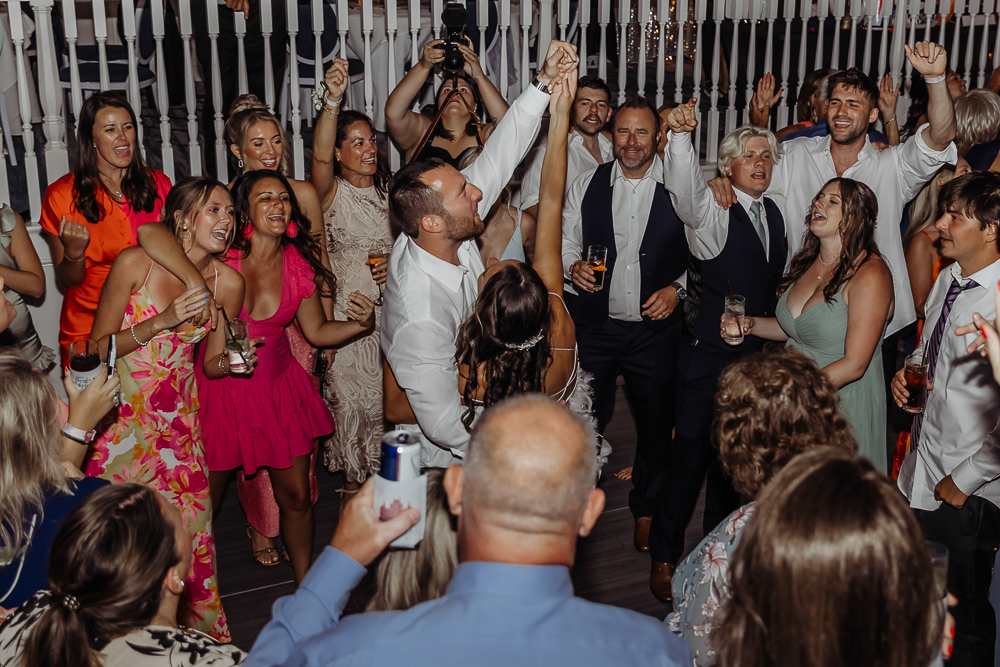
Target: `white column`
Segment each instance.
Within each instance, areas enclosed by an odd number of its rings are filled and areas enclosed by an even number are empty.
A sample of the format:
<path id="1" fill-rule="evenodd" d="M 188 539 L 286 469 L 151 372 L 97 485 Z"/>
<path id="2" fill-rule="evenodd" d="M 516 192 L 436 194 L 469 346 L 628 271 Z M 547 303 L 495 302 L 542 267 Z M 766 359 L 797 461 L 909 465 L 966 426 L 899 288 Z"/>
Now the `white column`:
<path id="1" fill-rule="evenodd" d="M 199 128 L 192 53 L 193 43 L 193 33 L 190 2 L 183 1 L 179 3 L 180 16 L 180 28 L 183 47 L 183 56 L 185 91 L 185 102 L 187 114 L 188 154 L 192 176 L 201 176 L 203 172 L 201 149 L 198 138 Z"/>
<path id="2" fill-rule="evenodd" d="M 38 93 L 43 116 L 42 128 L 46 141 L 45 145 L 46 179 L 50 183 L 69 172 L 68 152 L 65 142 L 65 129 L 62 111 L 62 90 L 58 72 L 52 20 L 53 0 L 32 0 L 31 5 L 34 11 L 37 60 Z M 29 95 L 26 84 L 21 91 L 21 82 L 26 80 L 22 74 L 26 74 L 22 50 L 18 50 L 18 83 L 22 117 L 24 125 L 30 127 L 31 112 L 28 107 Z M 20 2 L 9 4 L 11 23 L 15 23 L 13 16 L 17 12 L 17 20 L 20 29 Z M 29 161 L 29 195 L 37 182 L 37 162 L 35 168 L 35 177 L 32 181 Z M 33 141 L 33 136 L 29 132 L 23 136 L 26 149 Z M 23 42 L 23 29 L 20 36 Z"/>

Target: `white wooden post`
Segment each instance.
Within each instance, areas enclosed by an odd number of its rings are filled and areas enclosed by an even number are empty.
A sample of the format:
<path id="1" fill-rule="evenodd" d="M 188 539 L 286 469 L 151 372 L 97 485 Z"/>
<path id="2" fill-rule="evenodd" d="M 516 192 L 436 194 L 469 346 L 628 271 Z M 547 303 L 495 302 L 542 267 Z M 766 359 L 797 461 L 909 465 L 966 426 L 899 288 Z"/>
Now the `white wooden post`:
<path id="1" fill-rule="evenodd" d="M 675 86 L 674 101 L 679 103 L 683 102 L 684 55 L 684 31 L 688 18 L 688 0 L 676 0 L 676 7 L 675 24 L 677 28 L 676 45 L 675 70 Z"/>
<path id="2" fill-rule="evenodd" d="M 365 105 L 366 113 L 369 118 L 374 118 L 373 80 L 372 71 L 372 53 L 371 42 L 373 30 L 373 7 L 372 0 L 362 0 L 361 8 L 362 14 L 362 28 L 364 39 L 364 48 L 365 72 L 364 85 Z"/>
<path id="3" fill-rule="evenodd" d="M 395 50 L 395 42 L 398 29 L 397 0 L 385 0 L 385 12 L 388 47 L 387 80 L 389 84 L 389 90 L 393 89 L 398 82 L 396 75 Z M 394 172 L 400 168 L 400 154 L 393 144 L 389 142 L 390 171 Z M 321 67 L 320 43 L 321 33 L 316 33 L 317 55 L 317 77 Z M 320 0 L 314 0 L 314 10 L 320 4 Z M 315 24 L 315 10 L 314 12 L 314 26 Z"/>
<path id="4" fill-rule="evenodd" d="M 260 6 L 261 31 L 264 48 L 265 102 L 270 110 L 274 114 L 276 99 L 275 90 L 276 84 L 273 73 L 273 59 L 276 55 L 271 52 L 270 38 L 273 33 L 272 0 L 259 0 Z"/>
<path id="5" fill-rule="evenodd" d="M 961 30 L 966 6 L 965 0 L 954 0 L 954 12 L 955 26 L 952 44 L 949 55 L 949 68 L 958 72 L 959 66 L 959 57 Z"/>
<path id="6" fill-rule="evenodd" d="M 540 69 L 553 34 L 552 20 L 553 18 L 553 0 L 540 0 L 539 7 L 539 29 L 537 34 L 538 52 L 537 62 Z M 523 2 L 521 7 L 530 6 L 529 2 Z"/>
<path id="7" fill-rule="evenodd" d="M 587 29 L 589 25 L 589 21 L 591 8 L 590 0 L 578 0 L 578 23 L 579 45 L 578 49 L 579 65 L 579 77 L 587 75 L 588 44 L 587 46 Z M 503 30 L 503 23 L 501 20 L 501 30 Z M 502 62 L 507 62 L 505 57 Z M 510 0 L 502 0 L 506 3 Z"/>
<path id="8" fill-rule="evenodd" d="M 598 0 L 598 5 L 600 36 L 600 51 L 598 69 L 598 76 L 603 80 L 607 80 L 607 27 L 610 22 L 610 12 L 611 0 Z M 528 44 L 525 40 L 522 44 Z"/>
<path id="9" fill-rule="evenodd" d="M 667 38 L 667 25 L 670 14 L 670 0 L 658 0 L 657 9 L 657 20 L 659 25 L 658 50 L 658 54 L 656 70 L 656 81 L 657 85 L 656 94 L 656 104 L 658 108 L 663 104 L 665 81 L 665 65 L 666 55 L 665 51 Z"/>
<path id="10" fill-rule="evenodd" d="M 727 134 L 735 130 L 739 112 L 735 104 L 736 100 L 739 54 L 739 24 L 746 16 L 746 0 L 733 0 L 733 38 L 730 59 L 729 73 L 730 81 L 728 93 L 728 107 L 726 113 L 726 121 L 725 130 Z"/>
<path id="11" fill-rule="evenodd" d="M 504 91 L 505 97 L 510 86 L 508 84 L 508 46 L 507 39 L 511 21 L 510 0 L 500 0 L 499 5 L 499 14 L 500 24 L 499 28 L 500 52 L 499 90 Z M 522 49 L 526 49 L 527 45 L 522 45 Z M 585 61 L 582 65 L 585 73 Z"/>
<path id="12" fill-rule="evenodd" d="M 224 130 L 222 89 L 218 47 L 218 37 L 220 32 L 219 23 L 218 5 L 212 2 L 205 3 L 211 51 L 211 64 L 210 81 L 214 110 L 216 169 L 216 178 L 224 183 L 228 182 L 228 170 Z"/>
<path id="13" fill-rule="evenodd" d="M 759 0 L 749 0 L 747 11 L 750 25 L 749 46 L 747 53 L 747 63 L 746 68 L 747 72 L 746 97 L 746 102 L 743 112 L 743 119 L 742 124 L 749 123 L 749 103 L 754 90 L 754 85 L 757 45 L 757 40 L 756 36 L 757 24 L 760 17 L 760 10 L 761 6 Z M 821 0 L 822 3 L 828 0 Z"/>
<path id="14" fill-rule="evenodd" d="M 813 69 L 818 69 L 822 67 L 824 53 L 825 31 L 825 20 L 829 14 L 829 4 L 830 0 L 819 0 L 817 9 L 818 13 L 818 27 L 817 34 L 818 40 L 814 55 L 814 64 Z"/>
<path id="15" fill-rule="evenodd" d="M 198 122 L 193 60 L 191 56 L 193 33 L 191 11 L 191 6 L 189 2 L 179 2 L 179 14 L 183 50 L 184 78 L 185 86 L 185 101 L 187 113 L 188 154 L 192 177 L 203 175 L 201 150 L 198 138 L 199 127 Z"/>
<path id="16" fill-rule="evenodd" d="M 290 53 L 288 57 L 289 79 L 289 89 L 287 97 L 291 105 L 292 129 L 292 147 L 293 177 L 298 180 L 304 180 L 304 145 L 301 133 L 301 119 L 299 73 L 297 47 L 297 38 L 299 30 L 297 2 L 286 2 L 286 23 Z M 281 113 L 285 112 L 282 108 Z"/>
<path id="17" fill-rule="evenodd" d="M 792 95 L 788 83 L 790 67 L 791 42 L 790 35 L 792 23 L 795 17 L 795 8 L 797 3 L 787 0 L 783 4 L 784 34 L 781 67 L 781 88 L 786 91 L 786 98 Z M 777 127 L 782 128 L 788 125 L 788 108 L 787 104 L 780 104 L 778 108 L 777 119 Z"/>
<path id="18" fill-rule="evenodd" d="M 22 126 L 22 137 L 25 150 L 24 158 L 30 211 L 33 222 L 39 220 L 41 211 L 41 195 L 39 184 L 38 158 L 34 148 L 35 143 L 31 120 L 31 114 L 24 48 L 25 35 L 22 21 L 20 0 L 15 0 L 8 3 L 11 38 L 15 55 L 18 93 Z M 46 146 L 47 174 L 47 181 L 51 182 L 68 171 L 68 157 L 65 161 L 65 169 L 58 176 L 53 173 L 52 165 L 48 163 L 49 154 Z M 39 83 L 44 82 L 39 62 Z M 52 44 L 50 23 L 48 43 Z M 36 41 L 36 45 L 41 46 L 40 34 Z M 44 56 L 39 47 L 39 61 Z M 40 27 L 36 22 L 36 34 Z M 54 59 L 54 49 L 50 57 Z M 54 81 L 58 87 L 58 77 Z M 35 2 L 43 2 L 46 0 L 35 0 Z"/>
<path id="19" fill-rule="evenodd" d="M 841 27 L 846 11 L 846 0 L 833 0 L 832 5 L 832 9 L 836 22 L 830 67 L 839 68 L 841 40 Z"/>
<path id="20" fill-rule="evenodd" d="M 853 67 L 856 61 L 857 39 L 857 27 L 861 19 L 866 0 L 853 0 L 850 4 L 851 27 L 850 30 L 849 49 L 847 63 L 847 68 Z"/>
<path id="21" fill-rule="evenodd" d="M 102 91 L 110 89 L 110 82 L 106 49 L 107 36 L 106 9 L 104 0 L 93 0 L 92 12 L 94 25 L 95 37 L 98 47 L 100 87 Z"/>
<path id="22" fill-rule="evenodd" d="M 147 6 L 146 11 L 152 11 L 152 25 L 155 44 L 156 92 L 159 112 L 161 149 L 163 172 L 172 182 L 176 181 L 173 150 L 171 142 L 171 129 L 169 119 L 169 99 L 163 50 L 163 42 L 165 34 L 164 0 L 152 0 Z"/>
<path id="23" fill-rule="evenodd" d="M 528 87 L 532 76 L 530 70 L 529 43 L 529 36 L 532 19 L 533 8 L 532 3 L 522 1 L 520 13 L 521 29 L 522 33 L 521 38 L 521 63 L 519 69 L 519 85 L 522 91 Z M 537 57 L 539 59 L 544 59 L 545 53 L 539 50 Z M 609 2 L 611 0 L 600 0 L 603 2 Z"/>
<path id="24" fill-rule="evenodd" d="M 39 99 L 43 116 L 42 127 L 46 140 L 45 147 L 46 176 L 49 184 L 69 172 L 68 152 L 64 141 L 65 127 L 62 112 L 62 90 L 58 72 L 58 64 L 53 36 L 52 10 L 54 5 L 53 0 L 32 0 L 31 5 L 34 12 L 37 61 L 37 80 Z M 26 64 L 23 60 L 23 52 L 19 51 L 21 58 L 18 68 L 18 81 L 22 120 L 25 125 L 29 125 L 31 116 L 29 103 L 29 95 L 26 85 L 26 78 L 21 75 Z M 20 11 L 20 2 L 10 6 L 12 23 L 14 13 Z M 34 182 L 28 173 L 29 192 L 37 182 L 37 163 Z M 26 149 L 33 138 L 29 132 L 23 136 Z M 25 81 L 25 90 L 20 89 L 21 81 Z"/>
<path id="25" fill-rule="evenodd" d="M 619 0 L 619 14 L 618 18 L 620 31 L 619 50 L 618 87 L 618 104 L 621 105 L 625 100 L 625 90 L 627 78 L 627 29 L 630 18 L 630 0 Z"/>
<path id="26" fill-rule="evenodd" d="M 238 11 L 233 13 L 234 21 L 234 31 L 237 41 L 237 51 L 238 93 L 241 95 L 249 92 L 245 42 L 247 27 L 243 12 Z"/>
<path id="27" fill-rule="evenodd" d="M 126 46 L 128 65 L 128 81 L 127 96 L 137 118 L 141 118 L 142 110 L 142 101 L 139 88 L 136 49 L 137 36 L 135 18 L 135 6 L 133 0 L 121 0 L 121 4 L 123 20 L 123 30 Z M 142 155 L 146 155 L 143 133 L 143 126 L 140 121 L 136 129 L 137 135 L 137 143 Z"/>
<path id="28" fill-rule="evenodd" d="M 79 72 L 79 63 L 76 47 L 78 40 L 78 33 L 74 2 L 62 2 L 64 30 L 66 36 L 69 54 L 69 69 L 71 80 L 71 100 L 75 127 L 82 105 L 82 90 Z"/>
<path id="29" fill-rule="evenodd" d="M 649 22 L 650 4 L 650 0 L 638 0 L 638 18 L 640 37 L 639 58 L 637 72 L 638 95 L 645 96 L 646 64 L 646 55 L 647 43 L 646 28 Z M 677 1 L 678 7 L 682 2 L 682 0 Z"/>

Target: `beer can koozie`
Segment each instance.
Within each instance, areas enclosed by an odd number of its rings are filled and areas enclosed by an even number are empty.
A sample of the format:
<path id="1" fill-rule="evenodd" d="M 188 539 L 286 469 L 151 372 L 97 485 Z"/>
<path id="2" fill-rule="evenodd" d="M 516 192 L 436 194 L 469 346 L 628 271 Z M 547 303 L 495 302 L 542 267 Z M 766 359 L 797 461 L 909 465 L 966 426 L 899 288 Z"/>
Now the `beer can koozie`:
<path id="1" fill-rule="evenodd" d="M 392 481 L 406 481 L 418 477 L 420 473 L 420 444 L 418 434 L 400 430 L 387 432 L 383 437 L 381 443 L 381 457 L 378 475 L 384 479 Z"/>

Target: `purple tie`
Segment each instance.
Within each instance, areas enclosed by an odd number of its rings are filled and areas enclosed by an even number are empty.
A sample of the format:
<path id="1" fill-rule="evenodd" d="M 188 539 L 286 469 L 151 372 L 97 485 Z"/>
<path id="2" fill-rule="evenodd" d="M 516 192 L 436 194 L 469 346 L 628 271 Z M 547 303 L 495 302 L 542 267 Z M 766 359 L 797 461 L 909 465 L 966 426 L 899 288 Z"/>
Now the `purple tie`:
<path id="1" fill-rule="evenodd" d="M 959 294 L 968 289 L 980 286 L 973 280 L 969 280 L 963 287 L 954 277 L 945 299 L 941 312 L 929 340 L 925 355 L 928 366 L 927 381 L 932 383 L 941 346 L 947 323 L 948 317 Z M 911 442 L 910 449 L 916 451 L 924 413 L 920 413 L 915 416 L 911 431 Z"/>

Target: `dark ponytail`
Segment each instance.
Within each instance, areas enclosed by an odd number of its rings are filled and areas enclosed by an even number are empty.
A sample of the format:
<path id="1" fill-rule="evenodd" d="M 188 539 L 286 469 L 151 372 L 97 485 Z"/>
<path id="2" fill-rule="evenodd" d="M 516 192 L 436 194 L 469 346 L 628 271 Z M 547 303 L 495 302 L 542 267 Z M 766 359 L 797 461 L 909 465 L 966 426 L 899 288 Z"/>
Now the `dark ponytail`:
<path id="1" fill-rule="evenodd" d="M 180 561 L 174 529 L 165 516 L 154 491 L 140 484 L 126 483 L 104 487 L 93 494 L 69 514 L 53 543 L 48 574 L 53 599 L 29 634 L 24 647 L 22 664 L 26 667 L 101 667 L 102 661 L 98 652 L 106 643 L 151 623 L 158 610 L 162 596 L 162 583 L 169 570 Z"/>

